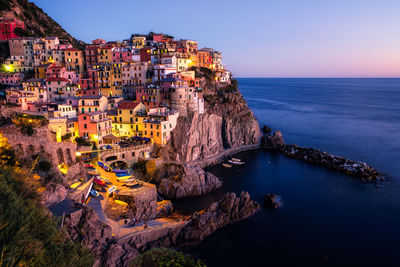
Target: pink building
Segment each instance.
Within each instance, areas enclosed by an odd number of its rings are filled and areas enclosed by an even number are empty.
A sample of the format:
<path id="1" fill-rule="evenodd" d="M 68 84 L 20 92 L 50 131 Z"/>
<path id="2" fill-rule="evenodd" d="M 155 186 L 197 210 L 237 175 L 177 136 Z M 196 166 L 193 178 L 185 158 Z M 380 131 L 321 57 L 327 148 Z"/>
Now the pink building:
<path id="1" fill-rule="evenodd" d="M 104 137 L 112 134 L 112 122 L 111 124 L 112 119 L 107 116 L 106 112 L 100 111 L 90 112 L 83 114 L 78 114 L 78 122 L 79 136 L 88 139 L 97 143 L 100 145 L 104 143 L 103 140 Z"/>
<path id="2" fill-rule="evenodd" d="M 124 62 L 131 61 L 132 59 L 132 54 L 130 49 L 126 48 L 114 47 L 111 52 L 112 52 L 112 61 L 113 63 L 120 62 Z"/>
<path id="3" fill-rule="evenodd" d="M 20 84 L 20 83 L 23 79 L 24 78 L 24 74 L 22 73 L 0 73 L 0 84 L 11 85 L 15 86 L 16 85 Z"/>
<path id="4" fill-rule="evenodd" d="M 13 38 L 18 38 L 18 35 L 15 34 L 14 31 L 16 28 L 20 28 L 24 29 L 25 27 L 23 22 L 18 20 L 12 19 L 5 19 L 1 18 L 0 21 L 0 40 L 6 41 Z"/>

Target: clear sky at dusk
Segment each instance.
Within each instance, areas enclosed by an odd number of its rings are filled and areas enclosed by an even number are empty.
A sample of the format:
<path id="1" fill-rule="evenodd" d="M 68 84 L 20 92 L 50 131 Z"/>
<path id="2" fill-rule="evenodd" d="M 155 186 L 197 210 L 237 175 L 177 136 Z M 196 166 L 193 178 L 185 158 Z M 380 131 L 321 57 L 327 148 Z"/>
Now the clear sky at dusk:
<path id="1" fill-rule="evenodd" d="M 131 33 L 165 32 L 178 38 L 198 40 L 200 47 L 212 47 L 222 52 L 226 66 L 238 77 L 400 77 L 400 0 L 238 0 L 170 1 L 154 0 L 150 1 L 124 0 L 109 1 L 105 0 L 32 0 L 76 38 L 89 42 L 93 39 L 101 37 L 107 40 L 118 40 L 127 39 Z"/>

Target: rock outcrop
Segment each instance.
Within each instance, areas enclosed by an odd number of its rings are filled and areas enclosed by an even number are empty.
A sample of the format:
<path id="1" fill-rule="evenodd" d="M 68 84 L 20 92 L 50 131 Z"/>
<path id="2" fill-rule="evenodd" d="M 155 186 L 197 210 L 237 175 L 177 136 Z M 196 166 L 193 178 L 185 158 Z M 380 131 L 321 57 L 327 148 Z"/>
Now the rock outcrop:
<path id="1" fill-rule="evenodd" d="M 42 192 L 41 197 L 41 201 L 45 206 L 49 206 L 53 204 L 58 203 L 62 201 L 67 197 L 68 191 L 66 187 L 60 184 L 50 184 L 48 185 L 47 185 L 45 190 Z"/>
<path id="2" fill-rule="evenodd" d="M 102 255 L 109 245 L 110 242 L 113 238 L 112 234 L 111 227 L 106 224 L 102 223 L 99 219 L 97 214 L 93 208 L 87 206 L 82 209 L 72 213 L 65 218 L 64 224 L 64 228 L 67 234 L 74 242 L 78 242 L 85 246 L 89 248 L 91 252 L 95 257 L 95 265 L 99 266 L 102 259 Z"/>
<path id="3" fill-rule="evenodd" d="M 95 266 L 128 266 L 131 261 L 142 252 L 155 247 L 166 247 L 177 246 L 189 243 L 200 242 L 215 231 L 225 226 L 239 221 L 249 217 L 259 210 L 260 207 L 258 203 L 252 200 L 247 192 L 242 192 L 239 197 L 232 193 L 228 193 L 219 201 L 214 203 L 208 208 L 200 212 L 196 213 L 190 218 L 182 221 L 177 220 L 158 228 L 150 228 L 140 231 L 136 231 L 131 234 L 118 239 L 113 236 L 110 226 L 100 222 L 96 213 L 92 208 L 86 207 L 67 216 L 64 223 L 64 227 L 68 235 L 73 241 L 81 243 L 89 248 L 95 257 Z"/>
<path id="4" fill-rule="evenodd" d="M 239 91 L 229 91 L 223 88 L 219 88 L 215 83 L 203 80 L 202 85 L 204 89 L 205 109 L 204 114 L 190 113 L 186 116 L 181 116 L 178 120 L 177 125 L 165 149 L 161 154 L 164 159 L 185 162 L 193 161 L 213 156 L 226 149 L 254 144 L 259 144 L 261 140 L 261 134 L 258 122 Z"/>
<path id="5" fill-rule="evenodd" d="M 235 193 L 226 193 L 224 197 L 220 201 L 213 203 L 210 207 L 203 211 L 194 214 L 189 223 L 181 232 L 179 238 L 180 242 L 187 243 L 200 242 L 217 230 L 226 226 L 226 225 L 234 223 L 249 217 L 258 211 L 260 207 L 258 203 L 252 200 L 247 192 L 241 192 L 238 198 Z"/>
<path id="6" fill-rule="evenodd" d="M 222 183 L 216 176 L 203 170 L 203 169 L 196 165 L 185 164 L 184 166 L 175 164 L 171 165 L 164 165 L 158 174 L 162 177 L 157 190 L 160 195 L 170 199 L 176 199 L 203 195 L 209 193 L 218 188 L 221 187 Z"/>
<path id="7" fill-rule="evenodd" d="M 312 148 L 301 147 L 296 145 L 290 145 L 284 144 L 284 140 L 280 131 L 276 131 L 272 136 L 268 136 L 268 139 L 272 147 L 279 151 L 283 154 L 288 157 L 323 166 L 327 168 L 336 170 L 351 176 L 370 181 L 373 180 L 384 180 L 384 175 L 376 170 L 372 167 L 365 163 L 357 161 L 350 160 L 345 158 L 333 155 L 323 151 Z"/>
<path id="8" fill-rule="evenodd" d="M 273 209 L 271 210 L 276 210 L 280 205 L 279 201 L 278 200 L 279 197 L 276 194 L 270 193 L 264 196 L 264 205 L 267 207 Z"/>
<path id="9" fill-rule="evenodd" d="M 57 36 L 60 40 L 65 41 L 71 43 L 76 47 L 80 48 L 83 44 L 83 42 L 79 41 L 74 38 L 68 33 L 56 22 L 49 16 L 40 8 L 36 6 L 33 2 L 29 2 L 28 0 L 10 0 L 2 2 L 2 8 L 0 12 L 0 16 L 7 18 L 12 18 L 24 21 L 26 31 L 25 34 L 43 37 L 44 36 Z"/>

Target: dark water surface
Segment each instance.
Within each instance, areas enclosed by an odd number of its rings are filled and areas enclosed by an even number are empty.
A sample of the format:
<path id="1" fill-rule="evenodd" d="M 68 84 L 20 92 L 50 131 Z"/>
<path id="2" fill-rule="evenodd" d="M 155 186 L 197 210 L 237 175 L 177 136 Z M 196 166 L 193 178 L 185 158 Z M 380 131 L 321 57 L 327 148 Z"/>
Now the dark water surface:
<path id="1" fill-rule="evenodd" d="M 400 91 L 400 79 L 239 79 L 241 91 L 260 123 L 282 131 L 286 142 L 318 148 L 350 159 L 365 161 L 387 175 L 389 179 L 377 186 L 373 183 L 365 183 L 333 171 L 299 161 L 289 159 L 277 153 L 260 150 L 241 153 L 237 156 L 246 161 L 245 166 L 226 169 L 219 165 L 208 169 L 224 180 L 223 188 L 214 193 L 192 200 L 184 200 L 176 203 L 176 208 L 185 210 L 202 208 L 221 197 L 224 192 L 248 191 L 254 199 L 262 203 L 263 196 L 271 191 L 282 196 L 283 207 L 274 213 L 264 209 L 249 219 L 218 231 L 196 247 L 185 249 L 191 254 L 204 260 L 208 266 L 356 266 L 400 266 Z"/>

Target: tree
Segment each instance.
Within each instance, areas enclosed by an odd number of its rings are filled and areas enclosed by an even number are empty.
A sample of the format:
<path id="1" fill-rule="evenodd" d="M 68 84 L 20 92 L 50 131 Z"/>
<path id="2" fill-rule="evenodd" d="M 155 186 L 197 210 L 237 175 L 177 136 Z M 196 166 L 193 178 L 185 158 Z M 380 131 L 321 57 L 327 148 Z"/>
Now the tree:
<path id="1" fill-rule="evenodd" d="M 207 267 L 202 261 L 193 259 L 190 255 L 182 253 L 182 252 L 171 249 L 163 248 L 156 248 L 148 251 L 140 255 L 131 262 L 131 266 L 140 267 L 150 267 L 154 266 L 161 267 Z"/>

